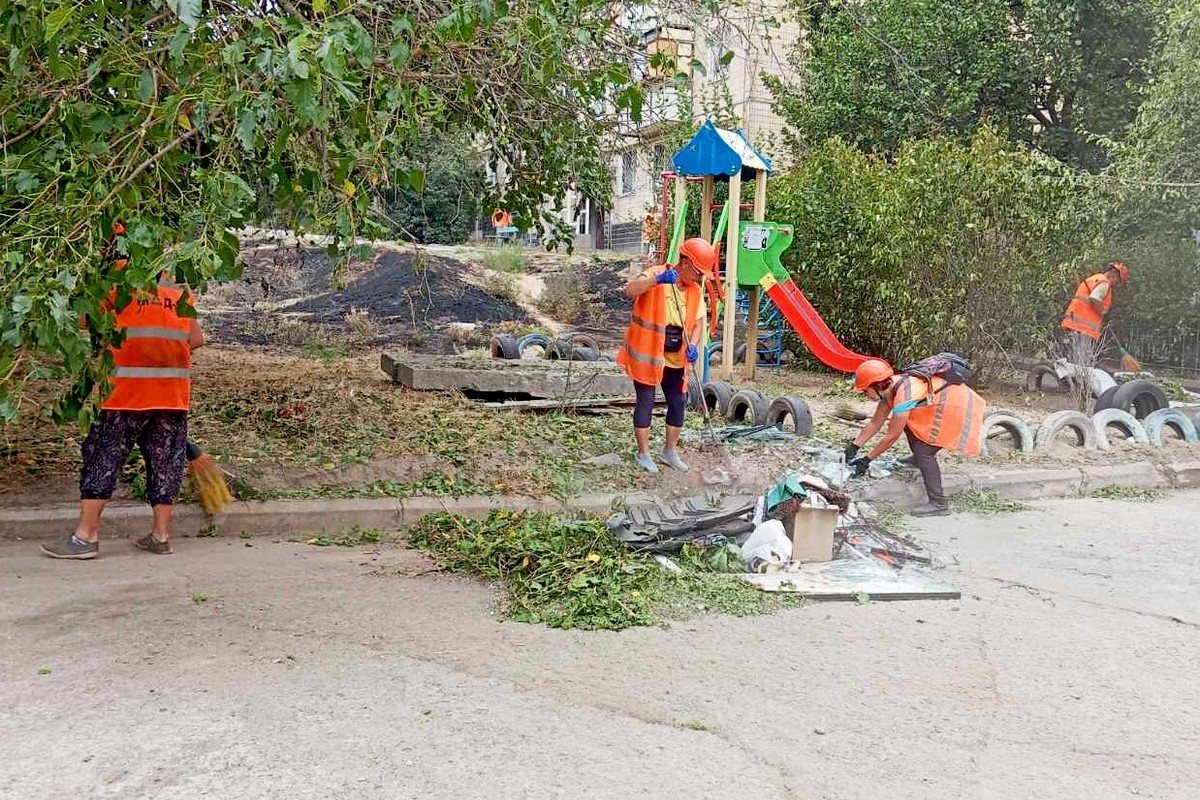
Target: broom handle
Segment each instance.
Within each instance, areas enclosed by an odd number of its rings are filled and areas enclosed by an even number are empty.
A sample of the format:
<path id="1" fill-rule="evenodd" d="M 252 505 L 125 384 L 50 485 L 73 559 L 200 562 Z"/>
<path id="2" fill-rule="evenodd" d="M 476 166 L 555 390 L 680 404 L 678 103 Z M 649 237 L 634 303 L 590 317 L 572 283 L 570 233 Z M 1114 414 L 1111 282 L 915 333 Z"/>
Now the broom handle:
<path id="1" fill-rule="evenodd" d="M 186 444 L 186 457 L 188 461 L 194 461 L 201 457 L 204 453 L 202 449 L 191 441 L 189 439 Z"/>

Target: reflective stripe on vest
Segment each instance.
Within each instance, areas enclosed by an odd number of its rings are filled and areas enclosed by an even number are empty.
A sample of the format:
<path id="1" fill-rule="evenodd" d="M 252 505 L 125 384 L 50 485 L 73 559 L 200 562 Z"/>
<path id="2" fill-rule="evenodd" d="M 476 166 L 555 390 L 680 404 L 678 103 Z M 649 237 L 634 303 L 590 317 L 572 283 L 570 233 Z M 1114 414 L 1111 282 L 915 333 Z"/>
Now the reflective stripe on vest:
<path id="1" fill-rule="evenodd" d="M 156 338 L 173 340 L 187 342 L 190 340 L 190 331 L 178 329 L 159 327 L 130 327 L 125 330 L 125 339 L 131 339 L 144 338 L 151 339 Z"/>
<path id="2" fill-rule="evenodd" d="M 140 367 L 118 366 L 111 373 L 114 378 L 134 378 L 138 379 L 153 378 L 188 379 L 191 375 L 191 370 L 187 369 L 163 367 Z"/>

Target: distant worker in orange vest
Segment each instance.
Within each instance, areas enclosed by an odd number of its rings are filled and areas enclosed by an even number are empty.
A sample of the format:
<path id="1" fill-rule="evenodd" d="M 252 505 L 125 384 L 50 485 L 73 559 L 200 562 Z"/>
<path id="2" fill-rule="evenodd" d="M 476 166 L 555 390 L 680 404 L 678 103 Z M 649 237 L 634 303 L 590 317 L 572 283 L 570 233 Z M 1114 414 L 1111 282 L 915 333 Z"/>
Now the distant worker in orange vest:
<path id="1" fill-rule="evenodd" d="M 147 469 L 147 496 L 153 510 L 153 531 L 135 542 L 137 548 L 157 554 L 171 554 L 170 527 L 174 503 L 180 491 L 186 466 L 187 423 L 190 400 L 191 352 L 204 344 L 204 335 L 197 321 L 178 312 L 186 290 L 162 276 L 154 292 L 136 292 L 124 308 L 116 309 L 117 291 L 110 293 L 109 307 L 116 312 L 116 328 L 125 335 L 121 345 L 113 349 L 112 391 L 101 404 L 101 410 L 82 446 L 80 517 L 72 535 L 41 544 L 41 550 L 49 557 L 67 559 L 92 559 L 99 555 L 100 516 L 116 488 L 118 478 L 135 443 L 139 449 Z M 116 269 L 124 269 L 128 259 L 115 257 Z M 114 225 L 115 235 L 124 235 L 123 225 Z"/>
<path id="2" fill-rule="evenodd" d="M 1079 366 L 1088 367 L 1093 366 L 1104 320 L 1112 306 L 1112 289 L 1128 281 L 1130 272 L 1124 264 L 1111 261 L 1103 272 L 1092 275 L 1079 284 L 1062 320 L 1061 327 L 1071 333 L 1071 361 Z"/>
<path id="3" fill-rule="evenodd" d="M 677 470 L 686 471 L 688 467 L 678 454 L 678 442 L 684 421 L 687 396 L 687 368 L 698 360 L 706 319 L 706 308 L 700 285 L 701 280 L 712 275 L 716 267 L 717 255 L 712 245 L 702 238 L 691 238 L 681 244 L 678 268 L 662 265 L 648 268 L 626 285 L 626 295 L 634 299 L 632 318 L 617 360 L 635 383 L 636 403 L 633 418 L 637 447 L 636 464 L 652 474 L 659 471 L 649 451 L 650 430 L 657 386 L 661 385 L 667 404 L 665 445 L 659 457 L 662 462 Z"/>
<path id="4" fill-rule="evenodd" d="M 947 516 L 950 512 L 936 455 L 943 449 L 978 457 L 981 448 L 980 435 L 986 405 L 984 399 L 964 384 L 950 384 L 940 377 L 926 378 L 920 375 L 896 374 L 891 366 L 882 360 L 868 359 L 855 370 L 854 389 L 877 403 L 874 415 L 859 434 L 846 445 L 845 456 L 856 477 L 865 474 L 872 462 L 888 450 L 902 435 L 906 437 L 913 455 L 913 462 L 921 473 L 929 504 L 911 512 L 914 517 Z M 861 448 L 887 425 L 883 437 L 866 456 L 856 458 Z"/>

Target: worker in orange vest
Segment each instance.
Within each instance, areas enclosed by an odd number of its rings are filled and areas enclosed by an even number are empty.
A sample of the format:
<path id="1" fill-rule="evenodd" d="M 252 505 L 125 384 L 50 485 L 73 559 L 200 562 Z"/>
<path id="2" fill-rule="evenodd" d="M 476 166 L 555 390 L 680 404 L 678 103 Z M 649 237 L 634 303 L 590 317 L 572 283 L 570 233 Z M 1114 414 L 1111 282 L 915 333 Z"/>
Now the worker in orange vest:
<path id="1" fill-rule="evenodd" d="M 684 421 L 687 395 L 687 367 L 696 362 L 703 339 L 706 311 L 700 284 L 703 278 L 713 275 L 717 261 L 716 251 L 710 243 L 700 238 L 691 238 L 681 244 L 678 268 L 667 264 L 650 267 L 629 282 L 625 291 L 634 301 L 631 321 L 617 360 L 634 382 L 636 397 L 633 419 L 637 447 L 636 464 L 650 473 L 658 473 L 658 468 L 649 452 L 650 429 L 657 385 L 661 385 L 667 404 L 665 445 L 659 457 L 662 462 L 676 470 L 687 471 L 688 467 L 678 454 L 678 442 Z"/>
<path id="2" fill-rule="evenodd" d="M 1079 284 L 1074 295 L 1067 308 L 1060 326 L 1071 333 L 1071 362 L 1084 367 L 1093 366 L 1104 319 L 1112 306 L 1112 289 L 1128 281 L 1130 272 L 1124 264 L 1111 261 L 1102 272 L 1091 275 Z"/>
<path id="3" fill-rule="evenodd" d="M 921 473 L 929 504 L 910 512 L 917 517 L 942 516 L 950 513 L 936 454 L 945 449 L 971 456 L 978 456 L 981 448 L 980 436 L 986 405 L 984 400 L 965 384 L 950 384 L 940 377 L 925 378 L 919 375 L 897 374 L 886 361 L 868 358 L 855 370 L 854 389 L 877 403 L 875 413 L 860 433 L 847 444 L 845 456 L 856 477 L 865 474 L 871 463 L 889 449 L 902 435 L 906 437 L 913 455 L 913 462 Z M 886 426 L 883 437 L 866 456 L 857 457 L 861 447 Z"/>
<path id="4" fill-rule="evenodd" d="M 179 314 L 187 290 L 162 276 L 154 292 L 137 291 L 124 308 L 117 308 L 117 291 L 110 293 L 108 308 L 116 313 L 116 330 L 125 336 L 121 344 L 113 349 L 112 391 L 101 404 L 101 410 L 82 446 L 80 516 L 72 534 L 40 545 L 49 557 L 67 559 L 92 559 L 99 555 L 100 516 L 115 490 L 118 478 L 135 443 L 138 447 L 147 468 L 147 495 L 153 511 L 152 532 L 135 542 L 135 547 L 157 554 L 171 554 L 170 529 L 173 505 L 181 489 L 186 465 L 187 422 L 190 399 L 191 352 L 204 345 L 204 334 L 196 319 Z M 113 255 L 116 269 L 125 268 L 127 259 Z M 124 225 L 114 225 L 115 236 L 124 235 Z"/>

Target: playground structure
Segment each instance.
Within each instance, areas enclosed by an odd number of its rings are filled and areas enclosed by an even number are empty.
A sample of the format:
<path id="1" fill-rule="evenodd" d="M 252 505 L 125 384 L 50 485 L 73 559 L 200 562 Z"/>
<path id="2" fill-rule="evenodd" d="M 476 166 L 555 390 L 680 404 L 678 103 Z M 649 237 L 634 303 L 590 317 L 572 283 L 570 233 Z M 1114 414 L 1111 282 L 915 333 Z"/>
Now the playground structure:
<path id="1" fill-rule="evenodd" d="M 794 224 L 765 221 L 767 179 L 772 169 L 771 162 L 755 150 L 742 131 L 719 130 L 710 120 L 672 157 L 673 172 L 664 173 L 660 250 L 674 263 L 688 209 L 688 183 L 701 184 L 700 235 L 725 254 L 724 265 L 710 291 L 712 314 L 712 333 L 722 324 L 721 363 L 716 373 L 724 380 L 733 379 L 737 348 L 735 341 L 739 288 L 746 293 L 745 377 L 753 380 L 760 348 L 760 291 L 764 291 L 787 322 L 819 361 L 840 372 L 851 372 L 867 357 L 849 350 L 837 338 L 781 264 L 780 258 L 794 240 Z M 668 181 L 674 178 L 674 234 L 668 251 Z M 714 203 L 714 187 L 717 180 L 729 183 L 728 202 L 721 204 Z M 741 203 L 743 182 L 754 181 L 754 203 Z M 753 212 L 750 220 L 741 220 L 742 209 Z M 714 231 L 713 211 L 722 211 Z"/>

